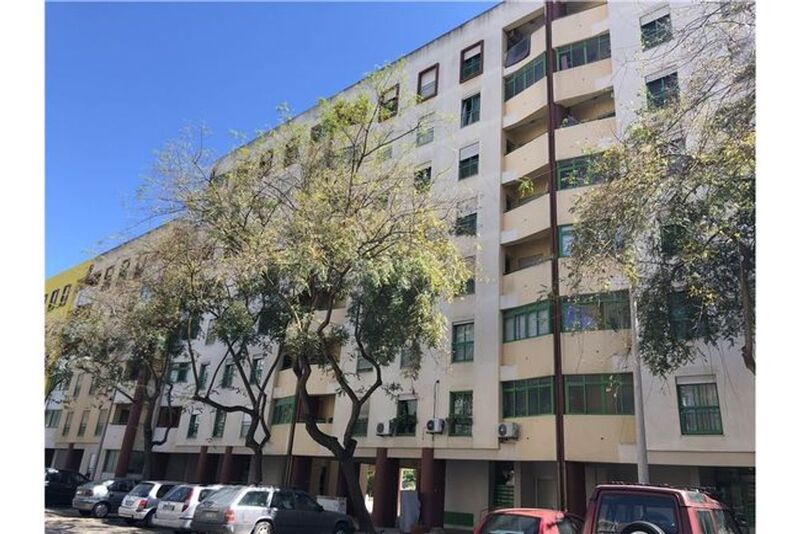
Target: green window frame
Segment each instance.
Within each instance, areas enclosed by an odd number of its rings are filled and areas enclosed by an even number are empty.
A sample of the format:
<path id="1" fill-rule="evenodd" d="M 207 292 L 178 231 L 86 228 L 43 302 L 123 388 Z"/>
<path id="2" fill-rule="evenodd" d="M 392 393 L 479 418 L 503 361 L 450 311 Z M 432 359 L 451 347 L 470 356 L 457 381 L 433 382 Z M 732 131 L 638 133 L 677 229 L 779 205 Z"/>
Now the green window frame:
<path id="1" fill-rule="evenodd" d="M 677 100 L 679 93 L 678 77 L 677 72 L 675 72 L 646 83 L 647 98 L 648 106 L 652 109 L 662 108 Z"/>
<path id="2" fill-rule="evenodd" d="M 616 374 L 601 374 L 567 375 L 564 378 L 566 409 L 565 413 L 570 414 L 597 415 L 634 415 L 633 382 L 632 373 L 618 373 Z"/>
<path id="3" fill-rule="evenodd" d="M 212 432 L 212 437 L 217 438 L 222 437 L 224 433 L 227 414 L 225 411 L 220 410 L 216 410 L 215 413 Z"/>
<path id="4" fill-rule="evenodd" d="M 573 225 L 560 225 L 558 228 L 559 257 L 569 257 L 574 234 Z"/>
<path id="5" fill-rule="evenodd" d="M 679 415 L 682 435 L 723 435 L 723 430 L 717 386 L 715 382 L 706 382 L 708 383 L 682 384 L 677 385 Z"/>
<path id="6" fill-rule="evenodd" d="M 234 372 L 234 363 L 228 363 L 224 365 L 223 374 L 221 382 L 221 387 L 227 389 L 232 388 Z"/>
<path id="7" fill-rule="evenodd" d="M 180 362 L 172 365 L 170 369 L 169 380 L 170 383 L 174 384 L 187 382 L 189 369 L 189 362 Z"/>
<path id="8" fill-rule="evenodd" d="M 474 357 L 474 322 L 468 322 L 453 325 L 452 338 L 452 362 L 457 363 L 462 362 L 473 361 Z"/>
<path id="9" fill-rule="evenodd" d="M 551 304 L 549 300 L 544 300 L 539 302 L 503 311 L 503 342 L 506 343 L 551 334 L 552 332 L 551 319 Z"/>
<path id="10" fill-rule="evenodd" d="M 562 190 L 592 185 L 602 182 L 602 177 L 600 174 L 591 172 L 592 159 L 597 156 L 580 156 L 578 157 L 557 161 L 556 166 L 557 190 Z"/>
<path id="11" fill-rule="evenodd" d="M 459 167 L 458 176 L 459 180 L 479 174 L 479 154 L 477 154 L 464 159 L 459 161 Z"/>
<path id="12" fill-rule="evenodd" d="M 455 391 L 450 393 L 450 407 L 449 434 L 453 436 L 472 436 L 473 412 L 473 391 Z"/>
<path id="13" fill-rule="evenodd" d="M 260 384 L 262 378 L 264 365 L 264 358 L 257 358 L 252 360 L 250 379 L 250 384 Z"/>
<path id="14" fill-rule="evenodd" d="M 562 315 L 561 319 L 562 331 L 567 332 L 602 330 L 617 330 L 630 328 L 630 314 L 628 294 L 628 290 L 623 290 L 605 293 L 588 294 L 571 297 L 562 297 Z"/>
<path id="15" fill-rule="evenodd" d="M 609 58 L 611 54 L 610 49 L 610 35 L 607 33 L 604 34 L 556 48 L 556 70 L 561 71 L 602 60 Z"/>
<path id="16" fill-rule="evenodd" d="M 462 100 L 461 107 L 461 126 L 462 128 L 475 123 L 480 120 L 481 97 L 480 92 Z"/>
<path id="17" fill-rule="evenodd" d="M 208 372 L 209 364 L 204 362 L 200 367 L 198 374 L 197 384 L 199 388 L 205 387 L 208 376 Z"/>
<path id="18" fill-rule="evenodd" d="M 273 408 L 271 422 L 272 425 L 283 424 L 287 424 L 291 423 L 295 412 L 294 396 L 275 399 L 273 404 Z"/>
<path id="19" fill-rule="evenodd" d="M 199 418 L 198 414 L 191 414 L 189 419 L 187 433 L 187 439 L 192 438 L 196 438 L 198 433 L 199 425 Z"/>
<path id="20" fill-rule="evenodd" d="M 477 213 L 471 213 L 457 218 L 454 230 L 454 235 L 469 235 L 474 236 L 477 232 Z"/>
<path id="21" fill-rule="evenodd" d="M 701 305 L 694 299 L 692 299 L 686 291 L 677 291 L 669 294 L 668 298 L 669 320 L 670 330 L 673 337 L 679 340 L 690 340 L 702 337 L 705 333 L 705 323 L 703 319 Z"/>
<path id="22" fill-rule="evenodd" d="M 643 49 L 646 50 L 653 47 L 668 41 L 672 39 L 672 32 L 671 17 L 669 13 L 641 26 L 641 38 Z"/>
<path id="23" fill-rule="evenodd" d="M 504 100 L 507 101 L 533 85 L 546 76 L 546 55 L 543 53 L 530 61 L 514 73 L 505 78 L 504 83 Z"/>
<path id="24" fill-rule="evenodd" d="M 504 418 L 510 418 L 543 415 L 550 415 L 554 413 L 554 379 L 551 375 L 546 377 L 534 378 L 502 382 L 502 406 Z"/>

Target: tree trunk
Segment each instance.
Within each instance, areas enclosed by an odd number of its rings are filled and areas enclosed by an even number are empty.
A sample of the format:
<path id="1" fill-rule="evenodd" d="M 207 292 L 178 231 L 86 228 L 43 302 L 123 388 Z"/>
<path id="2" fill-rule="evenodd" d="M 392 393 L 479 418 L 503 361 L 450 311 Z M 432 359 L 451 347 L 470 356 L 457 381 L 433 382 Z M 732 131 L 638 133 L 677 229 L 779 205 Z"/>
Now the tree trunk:
<path id="1" fill-rule="evenodd" d="M 742 349 L 742 354 L 745 365 L 755 375 L 754 336 L 754 317 L 753 304 L 749 281 L 751 269 L 750 266 L 750 258 L 747 245 L 740 241 L 738 242 L 739 256 L 739 282 L 743 316 L 744 336 L 745 340 Z"/>
<path id="2" fill-rule="evenodd" d="M 345 480 L 349 496 L 353 506 L 355 515 L 358 521 L 359 531 L 371 534 L 375 532 L 370 514 L 366 507 L 364 498 L 359 481 L 359 474 L 356 469 L 356 464 L 353 460 L 352 455 L 345 455 L 347 456 L 337 457 L 339 467 Z"/>
<path id="3" fill-rule="evenodd" d="M 151 478 L 153 449 L 153 438 L 154 432 L 152 420 L 153 413 L 152 402 L 150 401 L 145 401 L 143 433 L 143 466 L 142 475 L 143 479 L 147 479 Z"/>
<path id="4" fill-rule="evenodd" d="M 250 472 L 249 477 L 250 478 L 249 482 L 256 484 L 261 484 L 263 481 L 263 450 L 259 447 L 251 447 L 253 454 L 252 460 L 253 464 L 253 467 Z"/>

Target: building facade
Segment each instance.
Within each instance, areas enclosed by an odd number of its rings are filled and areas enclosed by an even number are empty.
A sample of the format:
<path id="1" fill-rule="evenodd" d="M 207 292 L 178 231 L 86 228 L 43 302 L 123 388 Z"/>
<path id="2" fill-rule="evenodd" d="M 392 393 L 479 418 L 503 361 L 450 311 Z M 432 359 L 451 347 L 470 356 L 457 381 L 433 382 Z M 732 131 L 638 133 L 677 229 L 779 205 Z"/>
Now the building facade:
<path id="1" fill-rule="evenodd" d="M 472 292 L 442 306 L 451 330 L 448 351 L 425 358 L 417 379 L 405 378 L 398 360 L 383 376 L 402 385 L 398 397 L 376 392 L 365 411 L 357 455 L 364 478 L 375 472 L 373 515 L 377 526 L 393 526 L 398 512 L 398 473 L 401 468 L 417 469 L 424 525 L 471 529 L 483 511 L 500 506 L 563 507 L 581 514 L 595 483 L 636 480 L 636 445 L 627 290 L 620 276 L 577 291 L 568 284 L 570 229 L 575 199 L 595 184 L 584 174 L 586 150 L 613 144 L 646 101 L 678 89 L 692 66 L 676 63 L 668 52 L 673 31 L 688 22 L 696 5 L 686 3 L 584 2 L 506 2 L 495 7 L 405 56 L 399 94 L 417 93 L 419 102 L 400 110 L 395 120 L 413 120 L 432 113 L 454 115 L 455 121 L 441 121 L 418 140 L 415 155 L 420 170 L 434 176 L 432 188 L 455 193 L 462 202 L 456 246 L 476 267 Z M 664 381 L 645 372 L 642 384 L 651 480 L 656 483 L 715 487 L 731 505 L 753 518 L 755 469 L 754 376 L 744 367 L 738 347 L 698 347 L 698 358 Z M 249 422 L 235 413 L 224 416 L 188 402 L 168 441 L 158 448 L 157 476 L 173 479 L 232 482 L 248 480 L 250 454 L 243 437 Z M 280 483 L 285 477 L 296 381 L 291 368 L 276 372 L 270 383 L 272 436 L 264 460 L 265 483 Z M 335 460 L 298 425 L 293 433 L 291 483 L 322 495 L 344 494 Z M 322 430 L 342 433 L 350 402 L 337 394 L 334 380 L 320 373 L 311 378 Z M 115 399 L 95 476 L 110 476 L 123 446 L 141 450 L 141 442 L 123 443 L 129 407 Z M 136 256 L 135 240 L 96 260 L 95 269 L 112 277 Z M 225 355 L 223 347 L 212 338 L 204 339 L 207 322 L 197 332 L 202 358 L 212 365 Z M 347 346 L 342 348 L 342 367 L 370 379 Z M 176 361 L 176 386 L 193 380 Z M 296 118 L 314 122 L 314 108 Z M 333 320 L 345 321 L 342 307 Z"/>

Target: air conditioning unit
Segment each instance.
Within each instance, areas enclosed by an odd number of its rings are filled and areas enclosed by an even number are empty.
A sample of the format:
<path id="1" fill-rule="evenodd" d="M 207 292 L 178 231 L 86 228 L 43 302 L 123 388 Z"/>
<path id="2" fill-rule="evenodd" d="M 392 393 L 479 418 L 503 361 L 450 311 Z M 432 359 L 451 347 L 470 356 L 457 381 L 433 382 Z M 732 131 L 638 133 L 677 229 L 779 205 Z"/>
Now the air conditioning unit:
<path id="1" fill-rule="evenodd" d="M 498 426 L 498 437 L 501 439 L 517 439 L 519 434 L 519 427 L 517 423 L 500 423 Z"/>
<path id="2" fill-rule="evenodd" d="M 445 424 L 445 420 L 440 418 L 433 419 L 429 419 L 426 424 L 426 432 L 430 434 L 441 434 L 444 432 Z"/>
<path id="3" fill-rule="evenodd" d="M 393 435 L 392 425 L 390 421 L 383 421 L 377 423 L 376 428 L 376 434 L 379 436 L 389 436 Z"/>

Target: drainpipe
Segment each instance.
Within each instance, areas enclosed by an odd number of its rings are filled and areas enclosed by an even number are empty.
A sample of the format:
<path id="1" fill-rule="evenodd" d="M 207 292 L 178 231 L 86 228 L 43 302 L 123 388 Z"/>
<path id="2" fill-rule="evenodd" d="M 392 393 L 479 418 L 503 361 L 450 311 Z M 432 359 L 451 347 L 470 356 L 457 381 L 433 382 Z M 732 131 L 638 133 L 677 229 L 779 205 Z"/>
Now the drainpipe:
<path id="1" fill-rule="evenodd" d="M 552 23 L 556 16 L 558 8 L 552 1 L 548 0 L 545 4 L 546 75 L 548 119 L 549 206 L 550 212 L 551 280 L 552 315 L 551 322 L 553 338 L 553 348 L 555 403 L 556 449 L 558 508 L 564 510 L 567 504 L 566 469 L 564 439 L 564 383 L 562 367 L 561 334 L 561 315 L 558 236 L 556 173 L 555 133 L 558 124 L 557 119 L 558 110 L 554 97 L 553 79 L 556 55 L 552 45 Z"/>

